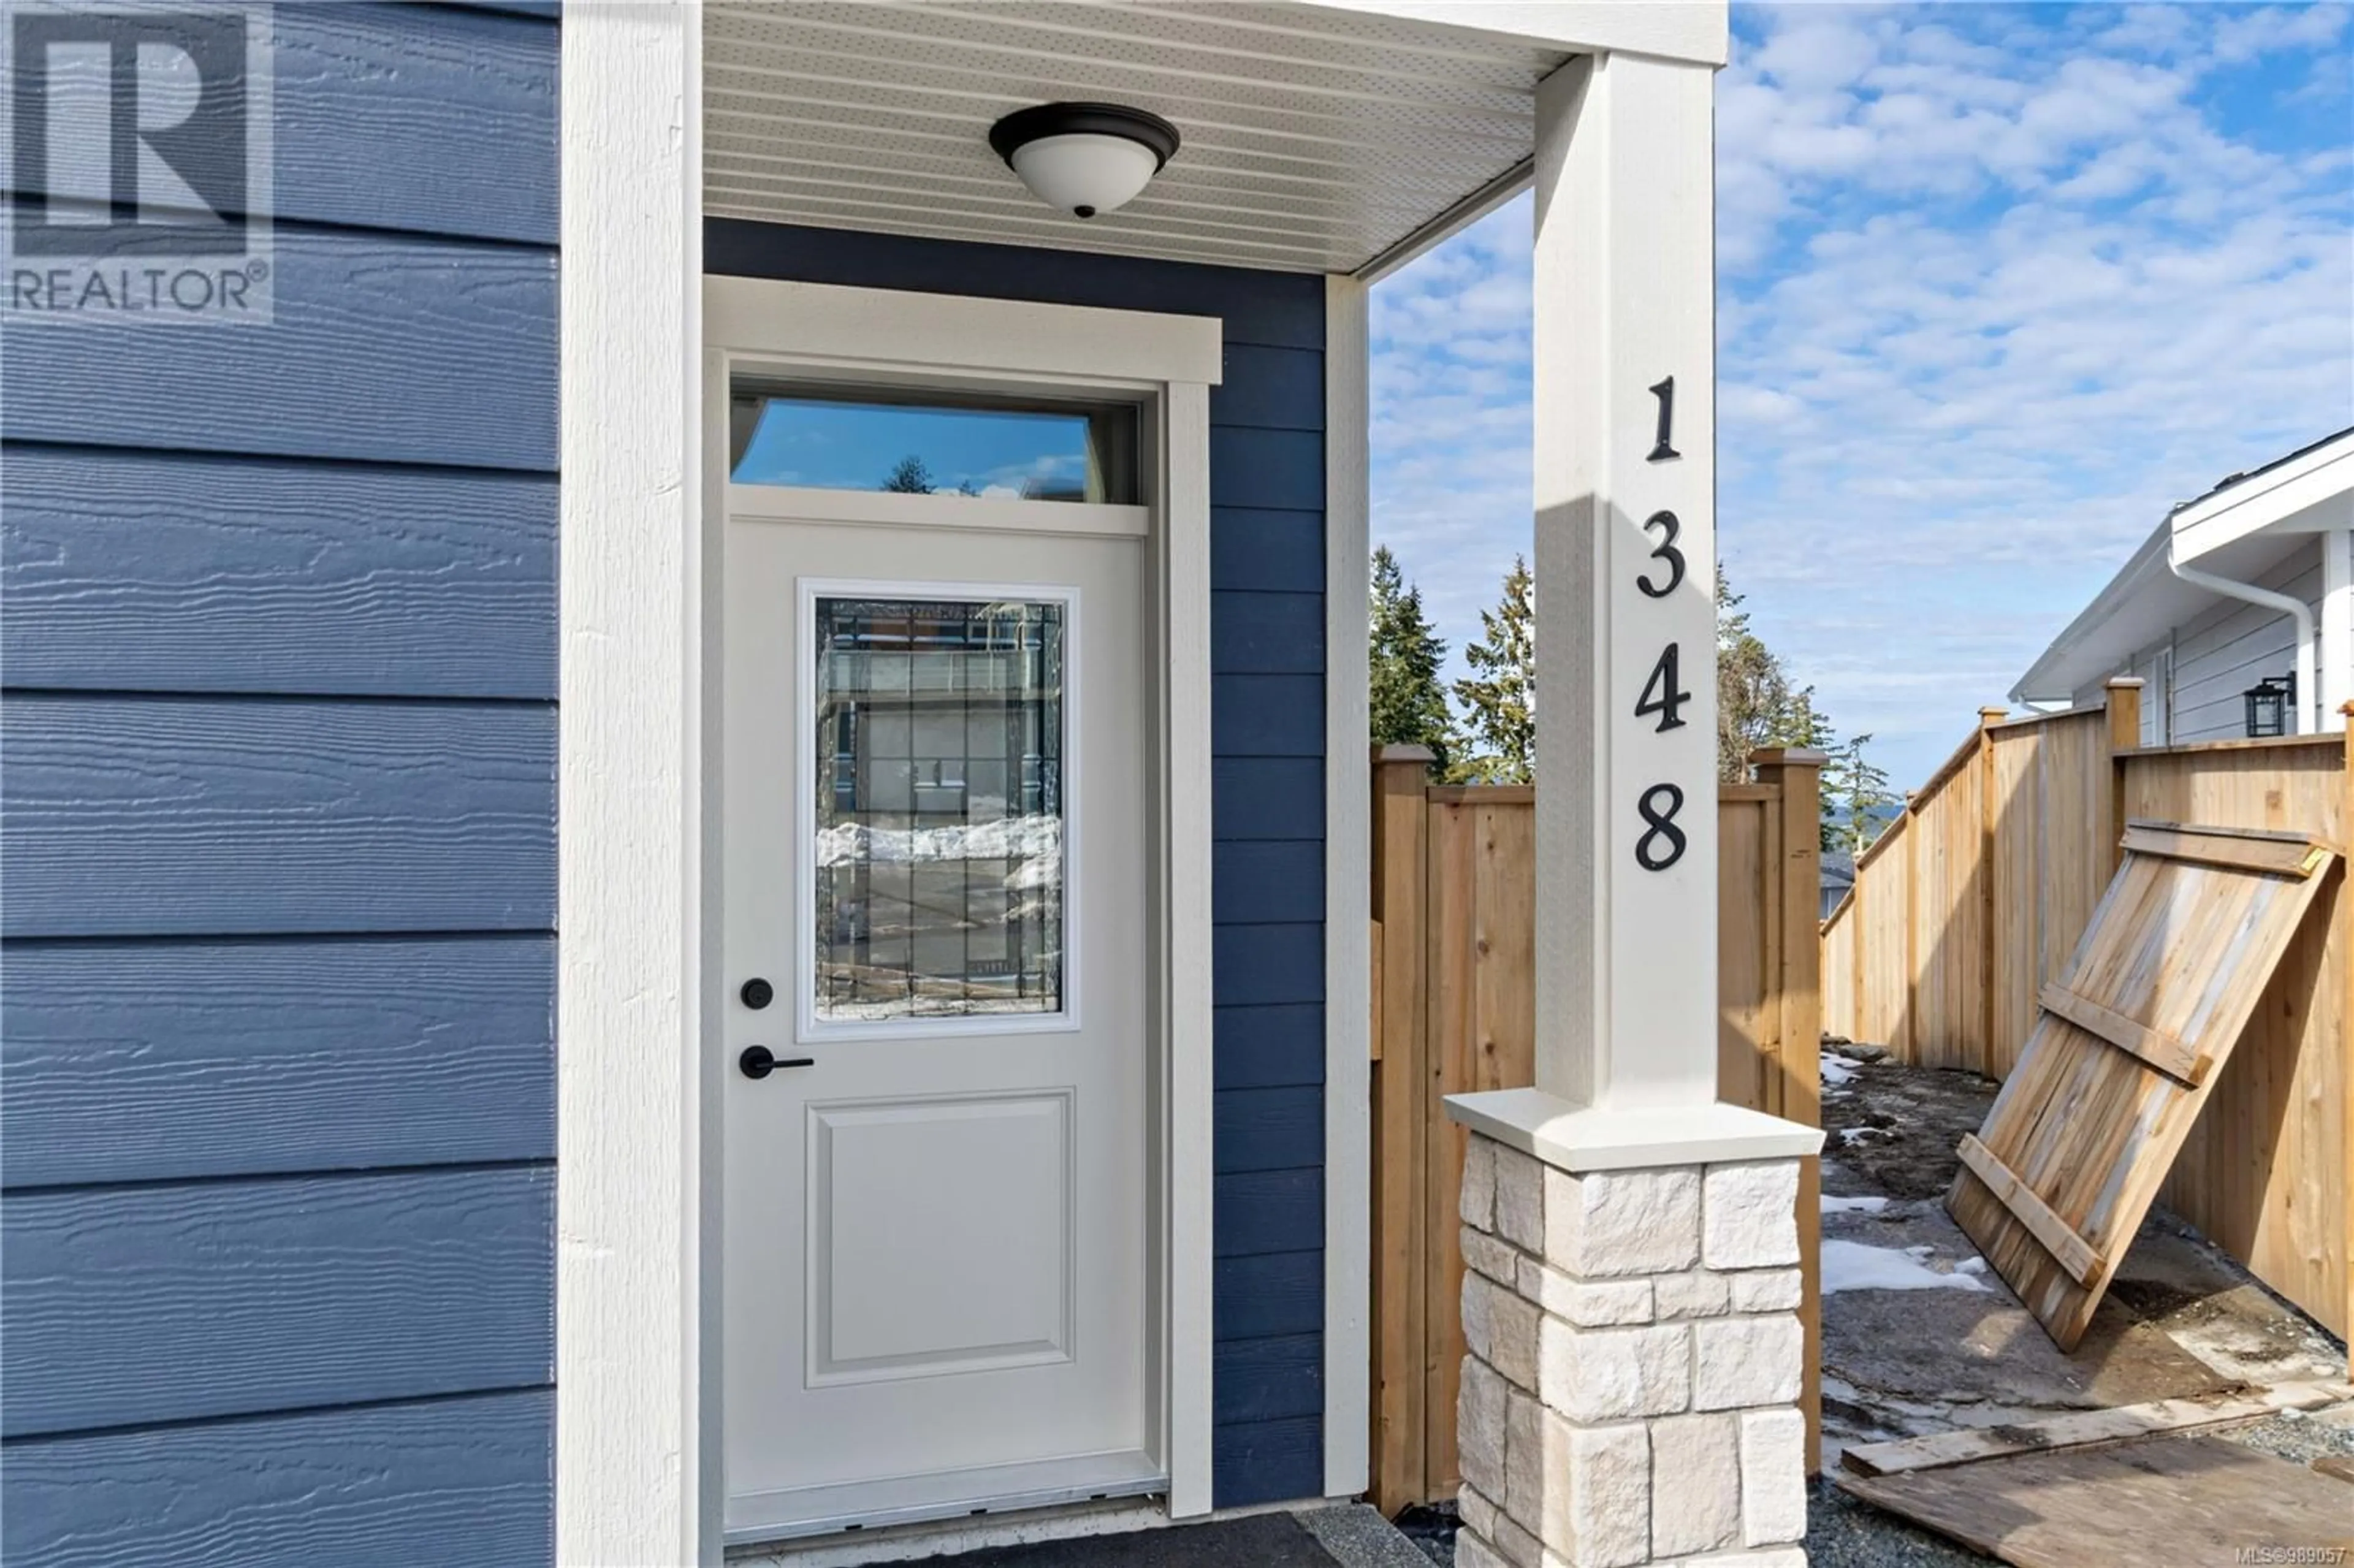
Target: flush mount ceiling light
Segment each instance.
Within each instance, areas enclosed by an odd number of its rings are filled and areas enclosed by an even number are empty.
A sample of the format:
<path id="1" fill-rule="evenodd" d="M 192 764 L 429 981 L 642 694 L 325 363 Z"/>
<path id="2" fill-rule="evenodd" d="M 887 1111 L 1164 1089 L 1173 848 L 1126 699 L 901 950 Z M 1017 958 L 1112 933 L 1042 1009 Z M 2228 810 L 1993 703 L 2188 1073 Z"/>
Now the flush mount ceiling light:
<path id="1" fill-rule="evenodd" d="M 990 144 L 1034 193 L 1053 206 L 1084 219 L 1116 210 L 1138 195 L 1176 152 L 1181 142 L 1176 127 L 1155 114 L 1128 107 L 1099 103 L 1059 102 L 1020 110 L 1000 120 L 990 131 Z"/>

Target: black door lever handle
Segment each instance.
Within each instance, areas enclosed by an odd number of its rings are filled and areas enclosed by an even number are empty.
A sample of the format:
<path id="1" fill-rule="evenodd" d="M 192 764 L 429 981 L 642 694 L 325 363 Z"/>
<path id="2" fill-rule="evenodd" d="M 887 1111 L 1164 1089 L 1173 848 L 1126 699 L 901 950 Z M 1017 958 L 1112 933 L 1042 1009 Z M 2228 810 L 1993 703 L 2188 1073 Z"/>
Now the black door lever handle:
<path id="1" fill-rule="evenodd" d="M 767 1046 L 756 1044 L 746 1048 L 739 1055 L 738 1065 L 744 1075 L 756 1080 L 764 1079 L 778 1068 L 795 1068 L 814 1065 L 814 1059 L 810 1057 L 777 1058 Z"/>

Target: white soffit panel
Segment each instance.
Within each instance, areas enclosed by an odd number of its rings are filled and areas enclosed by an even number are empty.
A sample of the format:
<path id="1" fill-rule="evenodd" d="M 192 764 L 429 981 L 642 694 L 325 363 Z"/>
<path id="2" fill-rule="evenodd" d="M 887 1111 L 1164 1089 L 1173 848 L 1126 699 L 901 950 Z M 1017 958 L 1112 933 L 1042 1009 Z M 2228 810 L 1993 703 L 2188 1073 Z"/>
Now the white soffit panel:
<path id="1" fill-rule="evenodd" d="M 1318 272 L 1349 272 L 1525 161 L 1533 150 L 1533 85 L 1569 58 L 1563 51 L 1469 34 L 1426 22 L 1282 3 L 1140 5 L 1020 0 L 949 4 L 771 2 L 711 5 L 705 15 L 705 212 L 764 221 Z M 1093 100 L 1145 108 L 1175 122 L 1184 140 L 1179 154 L 1140 196 L 1116 213 L 1087 221 L 1055 212 L 1031 195 L 987 146 L 988 127 L 1013 109 L 1060 100 Z"/>

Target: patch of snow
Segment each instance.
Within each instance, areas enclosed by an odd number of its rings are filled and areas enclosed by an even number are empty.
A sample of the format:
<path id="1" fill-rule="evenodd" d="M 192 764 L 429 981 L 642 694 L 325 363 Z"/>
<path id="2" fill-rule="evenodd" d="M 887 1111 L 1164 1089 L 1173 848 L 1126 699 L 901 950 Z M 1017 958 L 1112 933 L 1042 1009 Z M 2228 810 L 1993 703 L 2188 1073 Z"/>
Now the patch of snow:
<path id="1" fill-rule="evenodd" d="M 1823 1053 L 1820 1056 L 1821 1080 L 1828 1085 L 1837 1086 L 1848 1084 L 1856 1076 L 1856 1069 L 1844 1060 L 1829 1053 Z"/>
<path id="2" fill-rule="evenodd" d="M 1838 1137 L 1842 1145 L 1854 1143 L 1870 1137 L 1886 1137 L 1890 1135 L 1887 1129 L 1866 1126 L 1843 1129 L 1839 1132 Z"/>
<path id="3" fill-rule="evenodd" d="M 1982 1276 L 1987 1272 L 1988 1265 L 1983 1256 L 1974 1255 L 1959 1261 L 1955 1266 L 1955 1272 L 1977 1276 Z"/>
<path id="4" fill-rule="evenodd" d="M 1849 1196 L 1824 1195 L 1820 1201 L 1820 1213 L 1827 1214 L 1855 1212 L 1876 1213 L 1885 1209 L 1890 1200 L 1885 1195 Z"/>
<path id="5" fill-rule="evenodd" d="M 1829 1238 L 1821 1243 L 1821 1289 L 1826 1295 L 1844 1290 L 1878 1289 L 1899 1290 L 1949 1288 L 1985 1292 L 1988 1287 L 1973 1275 L 1962 1273 L 1943 1274 L 1926 1266 L 1909 1248 L 1904 1251 Z"/>

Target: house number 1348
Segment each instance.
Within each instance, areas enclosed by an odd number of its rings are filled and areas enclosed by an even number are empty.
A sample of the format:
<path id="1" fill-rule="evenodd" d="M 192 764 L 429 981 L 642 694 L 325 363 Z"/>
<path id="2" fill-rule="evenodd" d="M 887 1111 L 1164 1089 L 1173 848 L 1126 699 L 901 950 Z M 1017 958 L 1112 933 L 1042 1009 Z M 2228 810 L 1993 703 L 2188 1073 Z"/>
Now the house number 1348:
<path id="1" fill-rule="evenodd" d="M 1637 862 L 1646 871 L 1661 872 L 1679 863 L 1687 849 L 1687 839 L 1675 820 L 1686 801 L 1681 787 L 1670 781 L 1649 786 L 1638 801 L 1638 810 L 1647 826 L 1634 846 Z M 1678 642 L 1668 642 L 1638 696 L 1634 714 L 1639 719 L 1657 718 L 1656 734 L 1684 726 L 1679 709 L 1691 695 L 1680 688 Z M 1649 599 L 1667 599 L 1681 584 L 1685 575 L 1685 560 L 1676 546 L 1681 525 L 1672 512 L 1661 510 L 1646 522 L 1645 530 L 1664 535 L 1649 557 L 1668 566 L 1667 580 L 1661 584 L 1642 574 L 1636 578 L 1638 589 Z M 1675 382 L 1670 375 L 1649 389 L 1658 402 L 1656 440 L 1646 461 L 1659 462 L 1680 457 L 1671 442 Z"/>

